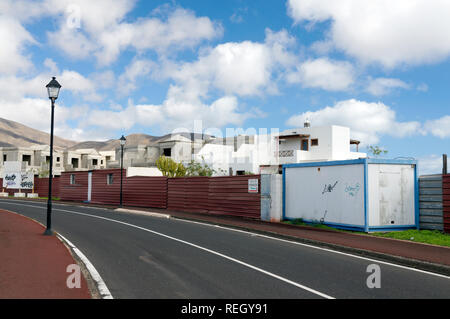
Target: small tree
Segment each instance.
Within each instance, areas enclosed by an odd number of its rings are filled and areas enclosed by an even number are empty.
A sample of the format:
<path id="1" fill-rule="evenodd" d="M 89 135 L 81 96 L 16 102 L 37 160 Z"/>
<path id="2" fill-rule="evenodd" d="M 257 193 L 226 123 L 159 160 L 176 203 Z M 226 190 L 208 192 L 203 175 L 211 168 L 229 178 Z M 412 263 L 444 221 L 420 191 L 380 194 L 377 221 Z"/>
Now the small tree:
<path id="1" fill-rule="evenodd" d="M 370 146 L 368 147 L 369 153 L 370 153 L 374 156 L 377 157 L 382 154 L 386 154 L 389 152 L 386 150 L 382 149 L 378 146 Z"/>
<path id="2" fill-rule="evenodd" d="M 164 156 L 161 156 L 156 162 L 157 168 L 162 172 L 163 176 L 170 177 L 182 177 L 186 175 L 186 169 L 182 163 L 177 163 L 173 160 Z"/>
<path id="3" fill-rule="evenodd" d="M 189 163 L 186 169 L 186 172 L 188 176 L 212 176 L 215 172 L 215 170 L 211 168 L 208 164 L 205 163 L 203 158 L 202 156 L 203 162 L 203 164 L 193 160 Z"/>

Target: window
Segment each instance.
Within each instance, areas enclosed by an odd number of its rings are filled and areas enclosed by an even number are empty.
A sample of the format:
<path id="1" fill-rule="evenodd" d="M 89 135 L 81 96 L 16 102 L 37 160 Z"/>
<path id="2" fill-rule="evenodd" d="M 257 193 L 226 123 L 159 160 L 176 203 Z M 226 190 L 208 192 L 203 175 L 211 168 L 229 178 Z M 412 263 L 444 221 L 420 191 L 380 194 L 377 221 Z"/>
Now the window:
<path id="1" fill-rule="evenodd" d="M 5 153 L 3 156 L 3 161 L 6 162 L 7 160 L 7 156 Z"/>
<path id="2" fill-rule="evenodd" d="M 59 163 L 60 161 L 60 157 L 57 157 L 56 159 L 56 163 L 57 161 Z"/>
<path id="3" fill-rule="evenodd" d="M 311 146 L 318 146 L 319 145 L 318 140 L 319 139 L 311 139 Z"/>
<path id="4" fill-rule="evenodd" d="M 79 162 L 78 158 L 72 158 L 71 161 L 72 167 L 75 168 L 79 168 Z"/>
<path id="5" fill-rule="evenodd" d="M 241 170 L 237 170 L 239 171 L 236 171 L 236 175 L 245 175 L 245 171 Z"/>
<path id="6" fill-rule="evenodd" d="M 101 159 L 101 165 L 105 164 L 104 163 L 103 159 L 102 161 Z"/>
<path id="7" fill-rule="evenodd" d="M 112 185 L 113 183 L 113 174 L 111 173 L 112 174 L 108 174 L 107 177 L 107 183 L 108 185 Z"/>
<path id="8" fill-rule="evenodd" d="M 171 148 L 164 148 L 163 152 L 164 156 L 169 157 L 171 157 Z"/>
<path id="9" fill-rule="evenodd" d="M 75 174 L 71 174 L 70 177 L 70 184 L 73 185 L 75 184 Z"/>
<path id="10" fill-rule="evenodd" d="M 50 156 L 46 156 L 46 163 L 49 164 L 50 162 Z"/>
<path id="11" fill-rule="evenodd" d="M 29 164 L 27 165 L 31 165 L 31 155 L 22 155 L 22 162 L 26 162 Z"/>
<path id="12" fill-rule="evenodd" d="M 301 140 L 301 150 L 306 151 L 308 151 L 308 139 L 305 139 Z"/>
<path id="13" fill-rule="evenodd" d="M 106 156 L 106 161 L 110 161 L 111 160 L 111 156 Z"/>
<path id="14" fill-rule="evenodd" d="M 98 160 L 97 159 L 93 159 L 92 165 L 93 164 L 95 166 L 99 165 L 98 164 Z"/>

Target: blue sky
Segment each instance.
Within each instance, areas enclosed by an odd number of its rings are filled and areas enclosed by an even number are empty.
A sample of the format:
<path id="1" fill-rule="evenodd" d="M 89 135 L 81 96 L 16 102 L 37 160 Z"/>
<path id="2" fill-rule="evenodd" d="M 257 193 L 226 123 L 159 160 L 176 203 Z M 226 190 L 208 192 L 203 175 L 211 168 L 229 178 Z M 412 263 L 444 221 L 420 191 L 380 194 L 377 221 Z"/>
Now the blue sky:
<path id="1" fill-rule="evenodd" d="M 316 126 L 332 124 L 350 126 L 352 137 L 363 141 L 362 151 L 369 145 L 377 145 L 388 150 L 388 157 L 413 157 L 419 159 L 422 173 L 440 172 L 441 154 L 450 152 L 450 113 L 448 103 L 450 96 L 450 36 L 450 5 L 448 1 L 403 0 L 391 1 L 323 0 L 209 1 L 59 0 L 25 1 L 2 0 L 0 4 L 0 38 L 3 43 L 0 53 L 0 116 L 45 131 L 49 130 L 49 105 L 44 86 L 55 75 L 63 87 L 58 103 L 56 132 L 59 136 L 76 140 L 101 140 L 119 137 L 123 134 L 140 133 L 162 135 L 177 129 L 193 129 L 195 121 L 201 121 L 203 129 L 218 128 L 225 134 L 227 128 L 275 128 L 284 129 L 301 126 L 306 117 Z"/>

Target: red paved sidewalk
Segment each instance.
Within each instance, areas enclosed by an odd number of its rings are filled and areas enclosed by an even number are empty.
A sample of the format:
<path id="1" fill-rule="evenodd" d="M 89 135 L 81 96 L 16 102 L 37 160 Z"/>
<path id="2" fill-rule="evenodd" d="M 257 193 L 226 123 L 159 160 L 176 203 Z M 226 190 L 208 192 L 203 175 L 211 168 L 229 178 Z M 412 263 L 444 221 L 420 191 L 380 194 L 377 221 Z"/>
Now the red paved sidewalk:
<path id="1" fill-rule="evenodd" d="M 27 299 L 31 298 L 40 299 L 86 299 L 91 298 L 85 278 L 81 274 L 81 288 L 69 289 L 66 284 L 66 280 L 71 273 L 66 272 L 67 266 L 76 262 L 64 244 L 55 236 L 44 236 L 43 233 L 45 229 L 42 225 L 26 217 L 0 209 L 0 298 Z"/>

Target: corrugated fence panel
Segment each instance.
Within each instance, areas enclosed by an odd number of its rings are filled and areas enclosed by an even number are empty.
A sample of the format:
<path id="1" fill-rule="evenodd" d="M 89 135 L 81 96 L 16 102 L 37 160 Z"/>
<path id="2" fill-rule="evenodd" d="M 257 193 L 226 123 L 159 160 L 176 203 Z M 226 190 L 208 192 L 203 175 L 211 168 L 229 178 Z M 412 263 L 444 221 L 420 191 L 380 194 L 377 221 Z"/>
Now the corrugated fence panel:
<path id="1" fill-rule="evenodd" d="M 167 196 L 168 182 L 166 177 L 131 177 L 124 179 L 123 192 L 123 205 L 129 206 L 163 208 L 167 208 Z"/>
<path id="2" fill-rule="evenodd" d="M 420 229 L 433 230 L 438 230 L 443 231 L 444 226 L 443 221 L 442 175 L 427 175 L 419 177 L 419 193 L 420 215 Z"/>
<path id="3" fill-rule="evenodd" d="M 35 182 L 35 188 L 34 190 L 36 194 L 37 192 L 39 197 L 48 197 L 49 178 L 36 178 L 36 176 L 34 180 Z M 60 198 L 60 181 L 61 177 L 54 177 L 52 180 L 52 197 Z"/>
<path id="4" fill-rule="evenodd" d="M 210 178 L 209 193 L 209 212 L 215 214 L 222 214 L 260 219 L 260 203 L 261 199 L 260 192 L 260 175 L 249 175 L 247 176 L 217 177 Z M 252 194 L 248 192 L 248 179 L 258 179 L 258 193 Z"/>
<path id="5" fill-rule="evenodd" d="M 207 177 L 189 177 L 185 179 L 185 199 L 186 197 L 185 209 L 188 211 L 206 213 L 209 211 L 209 187 L 211 178 Z"/>
<path id="6" fill-rule="evenodd" d="M 109 169 L 107 170 L 98 170 L 92 171 L 92 184 L 91 199 L 91 203 L 99 204 L 103 204 L 118 205 L 120 202 L 120 191 L 121 173 L 120 169 Z M 111 175 L 112 179 L 111 184 L 108 184 L 108 176 Z M 126 176 L 126 172 L 124 169 L 123 174 L 124 181 Z"/>
<path id="7" fill-rule="evenodd" d="M 69 201 L 87 201 L 88 195 L 88 172 L 62 172 L 60 179 L 60 199 L 64 201 L 64 200 Z M 70 176 L 75 174 L 75 181 L 74 185 L 70 184 Z"/>
<path id="8" fill-rule="evenodd" d="M 173 210 L 186 211 L 186 185 L 187 183 L 186 178 L 169 178 L 167 186 L 168 186 L 167 199 L 167 208 Z"/>
<path id="9" fill-rule="evenodd" d="M 444 226 L 444 230 L 446 233 L 450 233 L 450 174 L 448 175 L 443 175 L 442 187 L 443 199 L 443 214 Z"/>

